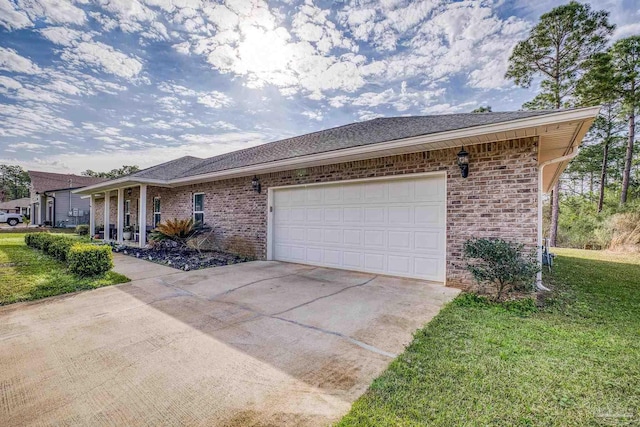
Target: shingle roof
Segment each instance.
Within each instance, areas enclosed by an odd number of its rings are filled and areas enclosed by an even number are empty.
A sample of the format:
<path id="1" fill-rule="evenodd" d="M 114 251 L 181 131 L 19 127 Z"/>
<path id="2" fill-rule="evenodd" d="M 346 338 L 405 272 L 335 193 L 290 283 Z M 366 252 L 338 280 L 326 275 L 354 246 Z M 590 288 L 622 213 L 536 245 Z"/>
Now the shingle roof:
<path id="1" fill-rule="evenodd" d="M 204 159 L 189 156 L 185 156 L 165 163 L 142 170 L 132 174 L 132 176 L 156 179 L 162 179 L 167 180 L 183 176 L 183 174 L 203 163 Z"/>
<path id="2" fill-rule="evenodd" d="M 309 155 L 408 138 L 529 118 L 558 112 L 558 110 L 539 110 L 532 111 L 473 113 L 421 116 L 380 118 L 346 125 L 269 143 L 204 159 L 187 156 L 128 175 L 131 179 L 140 178 L 166 180 L 193 176 Z"/>
<path id="3" fill-rule="evenodd" d="M 24 198 L 16 199 L 10 201 L 0 202 L 0 210 L 12 210 L 18 208 L 24 208 L 29 206 L 31 202 L 29 197 Z"/>
<path id="4" fill-rule="evenodd" d="M 28 171 L 31 180 L 31 184 L 35 192 L 41 193 L 48 191 L 76 188 L 92 185 L 107 181 L 109 179 L 75 175 L 71 174 L 61 174 L 37 171 Z"/>

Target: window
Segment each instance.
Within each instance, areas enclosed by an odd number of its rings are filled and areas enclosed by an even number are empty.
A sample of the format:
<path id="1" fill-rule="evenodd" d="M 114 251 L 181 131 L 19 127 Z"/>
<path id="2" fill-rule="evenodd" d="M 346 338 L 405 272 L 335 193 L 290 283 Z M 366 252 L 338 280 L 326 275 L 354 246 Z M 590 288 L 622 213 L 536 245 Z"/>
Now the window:
<path id="1" fill-rule="evenodd" d="M 154 197 L 153 200 L 153 222 L 154 228 L 158 226 L 160 224 L 161 220 L 161 202 L 160 197 Z"/>
<path id="2" fill-rule="evenodd" d="M 124 226 L 128 227 L 131 226 L 131 217 L 130 204 L 131 206 L 130 200 L 125 200 L 124 209 Z"/>
<path id="3" fill-rule="evenodd" d="M 202 226 L 204 223 L 204 193 L 195 193 L 193 196 L 193 216 L 194 222 L 198 226 Z"/>

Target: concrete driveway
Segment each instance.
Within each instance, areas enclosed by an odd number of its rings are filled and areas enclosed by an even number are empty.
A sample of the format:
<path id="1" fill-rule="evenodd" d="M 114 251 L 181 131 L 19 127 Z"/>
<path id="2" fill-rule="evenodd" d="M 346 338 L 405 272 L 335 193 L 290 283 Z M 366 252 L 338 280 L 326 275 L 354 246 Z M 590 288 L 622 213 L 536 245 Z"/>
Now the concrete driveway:
<path id="1" fill-rule="evenodd" d="M 274 262 L 256 262 L 185 272 L 120 255 L 116 259 L 117 270 L 133 279 L 132 283 L 28 303 L 22 303 L 0 308 L 0 417 L 3 425 L 181 425 L 224 426 L 271 425 L 327 425 L 341 417 L 411 339 L 411 333 L 433 317 L 458 291 L 439 284 Z"/>

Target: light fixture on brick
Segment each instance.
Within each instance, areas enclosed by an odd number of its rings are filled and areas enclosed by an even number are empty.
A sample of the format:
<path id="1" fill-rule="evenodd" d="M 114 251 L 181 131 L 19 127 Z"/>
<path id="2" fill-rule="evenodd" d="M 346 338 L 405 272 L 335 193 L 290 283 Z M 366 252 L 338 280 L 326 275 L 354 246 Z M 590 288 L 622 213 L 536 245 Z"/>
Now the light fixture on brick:
<path id="1" fill-rule="evenodd" d="M 257 192 L 257 193 L 261 193 L 261 184 L 257 176 L 254 176 L 251 182 L 253 190 Z"/>
<path id="2" fill-rule="evenodd" d="M 469 153 L 465 150 L 463 146 L 459 153 L 458 151 L 457 158 L 457 163 L 461 170 L 461 174 L 463 178 L 467 178 L 468 177 L 469 169 Z"/>

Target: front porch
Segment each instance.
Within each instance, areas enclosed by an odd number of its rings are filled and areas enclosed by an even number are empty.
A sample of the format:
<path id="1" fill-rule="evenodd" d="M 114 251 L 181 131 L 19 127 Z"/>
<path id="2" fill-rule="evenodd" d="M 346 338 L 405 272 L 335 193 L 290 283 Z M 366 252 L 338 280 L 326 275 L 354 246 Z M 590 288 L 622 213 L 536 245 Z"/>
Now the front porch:
<path id="1" fill-rule="evenodd" d="M 93 237 L 108 242 L 114 242 L 144 248 L 147 243 L 147 235 L 155 226 L 154 222 L 155 216 L 149 221 L 147 217 L 147 184 L 141 184 L 134 186 L 121 187 L 90 195 L 90 231 Z M 102 212 L 97 213 L 97 205 L 102 199 Z M 97 224 L 101 224 L 102 231 L 97 229 Z"/>

